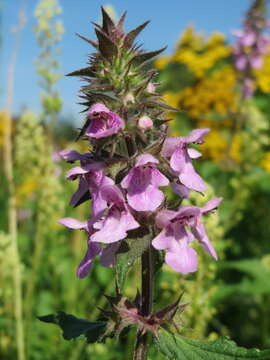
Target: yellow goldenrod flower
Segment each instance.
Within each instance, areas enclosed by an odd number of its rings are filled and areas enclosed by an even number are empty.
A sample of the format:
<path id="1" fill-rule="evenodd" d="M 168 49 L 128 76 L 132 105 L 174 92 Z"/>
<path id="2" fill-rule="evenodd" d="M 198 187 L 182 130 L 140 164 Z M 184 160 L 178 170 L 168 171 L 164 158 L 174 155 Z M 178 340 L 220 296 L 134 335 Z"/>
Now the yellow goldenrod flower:
<path id="1" fill-rule="evenodd" d="M 265 170 L 268 173 L 270 173 L 270 151 L 269 151 L 265 153 L 264 156 L 263 160 L 261 161 L 261 165 Z"/>
<path id="2" fill-rule="evenodd" d="M 169 62 L 170 62 L 170 57 L 168 56 L 162 56 L 156 59 L 154 64 L 157 69 L 160 70 L 164 69 Z"/>

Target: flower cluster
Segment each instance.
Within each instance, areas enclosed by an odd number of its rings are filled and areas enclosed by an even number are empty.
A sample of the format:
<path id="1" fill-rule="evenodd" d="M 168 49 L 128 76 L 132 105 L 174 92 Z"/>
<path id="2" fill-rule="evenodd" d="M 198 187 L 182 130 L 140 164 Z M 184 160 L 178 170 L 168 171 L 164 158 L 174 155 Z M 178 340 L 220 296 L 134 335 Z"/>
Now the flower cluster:
<path id="1" fill-rule="evenodd" d="M 202 193 L 206 190 L 206 185 L 193 166 L 193 160 L 199 158 L 202 154 L 191 145 L 202 144 L 209 128 L 196 129 L 186 136 L 172 138 L 167 135 L 167 119 L 164 109 L 170 109 L 156 92 L 156 87 L 153 81 L 154 71 L 143 72 L 141 65 L 161 51 L 143 53 L 133 43 L 135 37 L 145 26 L 147 22 L 125 35 L 123 28 L 124 14 L 116 25 L 103 9 L 103 25 L 96 28 L 98 42 L 83 38 L 99 50 L 100 54 L 92 54 L 89 67 L 76 71 L 69 75 L 80 75 L 91 84 L 82 88 L 87 114 L 86 122 L 79 134 L 90 142 L 91 153 L 81 154 L 74 150 L 64 150 L 59 154 L 68 162 L 80 162 L 79 166 L 74 167 L 67 173 L 67 179 L 71 181 L 78 180 L 78 188 L 71 200 L 71 205 L 76 206 L 91 198 L 91 217 L 83 222 L 70 218 L 63 218 L 58 222 L 71 229 L 80 229 L 87 233 L 87 251 L 77 270 L 77 276 L 82 277 L 86 276 L 97 256 L 103 266 L 115 266 L 122 242 L 130 239 L 129 245 L 136 247 L 136 239 L 129 234 L 136 232 L 143 238 L 143 230 L 147 229 L 153 249 L 165 251 L 165 262 L 175 271 L 186 274 L 197 270 L 197 253 L 191 246 L 193 241 L 198 240 L 204 250 L 217 260 L 217 255 L 208 238 L 202 220 L 203 216 L 218 207 L 221 198 L 211 200 L 201 208 L 194 206 L 179 206 L 182 200 L 189 197 L 190 190 Z M 170 187 L 179 201 L 171 203 L 162 189 Z"/>
<path id="2" fill-rule="evenodd" d="M 192 206 L 179 208 L 172 210 L 165 208 L 165 194 L 158 188 L 170 185 L 175 193 L 181 198 L 188 197 L 191 189 L 202 193 L 206 188 L 204 183 L 193 167 L 192 160 L 202 156 L 195 148 L 188 148 L 189 144 L 201 144 L 209 129 L 195 129 L 187 137 L 166 138 L 164 142 L 158 159 L 149 153 L 144 153 L 136 157 L 134 165 L 117 185 L 112 178 L 106 175 L 107 171 L 105 162 L 97 161 L 94 153 L 81 154 L 73 150 L 64 150 L 59 154 L 68 162 L 80 161 L 80 166 L 73 167 L 67 174 L 67 180 L 79 180 L 78 189 L 72 197 L 71 204 L 75 207 L 87 193 L 91 195 L 91 219 L 83 222 L 70 218 L 63 218 L 58 222 L 71 229 L 84 229 L 87 234 L 87 253 L 77 269 L 77 276 L 82 277 L 87 275 L 96 256 L 100 255 L 100 263 L 105 266 L 113 266 L 115 262 L 115 256 L 121 241 L 127 237 L 129 231 L 146 225 L 139 222 L 143 219 L 154 219 L 155 232 L 161 229 L 160 234 L 153 238 L 152 244 L 154 248 L 166 251 L 165 262 L 175 270 L 184 274 L 197 271 L 197 258 L 195 250 L 189 247 L 193 240 L 197 239 L 203 247 L 214 259 L 218 258 L 209 241 L 202 222 L 202 216 L 216 208 L 221 200 L 220 197 L 209 202 L 202 208 Z M 84 133 L 91 141 L 111 137 L 114 133 L 119 133 L 124 126 L 124 122 L 117 113 L 112 112 L 100 103 L 92 105 L 88 113 L 89 124 Z M 160 162 L 165 166 L 169 166 L 169 175 L 171 182 L 159 169 Z"/>
<path id="3" fill-rule="evenodd" d="M 182 35 L 177 45 L 176 51 L 171 57 L 165 56 L 158 58 L 155 62 L 155 66 L 160 70 L 164 68 L 170 62 L 183 64 L 187 66 L 188 70 L 195 74 L 197 78 L 202 78 L 209 69 L 218 61 L 226 58 L 231 55 L 231 50 L 229 46 L 225 44 L 224 37 L 221 33 L 213 33 L 209 39 L 207 39 L 202 35 L 194 31 L 193 27 L 189 26 Z"/>
<path id="4" fill-rule="evenodd" d="M 237 41 L 233 48 L 234 62 L 236 69 L 242 73 L 242 85 L 243 97 L 246 99 L 251 97 L 255 90 L 255 83 L 252 71 L 254 70 L 261 69 L 263 65 L 263 55 L 267 53 L 269 48 L 270 40 L 269 36 L 262 31 L 269 25 L 267 21 L 264 17 L 265 11 L 261 7 L 259 2 L 248 11 L 246 18 L 244 22 L 243 30 L 234 31 Z"/>

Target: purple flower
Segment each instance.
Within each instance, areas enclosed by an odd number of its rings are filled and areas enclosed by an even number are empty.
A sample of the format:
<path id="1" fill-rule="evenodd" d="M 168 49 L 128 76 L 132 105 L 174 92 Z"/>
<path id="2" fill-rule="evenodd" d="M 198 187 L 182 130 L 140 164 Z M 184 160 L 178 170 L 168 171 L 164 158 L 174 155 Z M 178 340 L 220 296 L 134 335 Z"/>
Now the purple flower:
<path id="1" fill-rule="evenodd" d="M 165 262 L 173 269 L 178 272 L 185 274 L 197 271 L 197 255 L 194 249 L 190 248 L 189 245 L 195 238 L 200 242 L 205 251 L 209 253 L 213 258 L 217 259 L 217 255 L 207 236 L 204 226 L 201 219 L 202 215 L 211 211 L 218 207 L 219 204 L 222 200 L 222 198 L 215 198 L 207 203 L 204 207 L 200 208 L 194 206 L 180 207 L 178 211 L 164 210 L 159 212 L 156 218 L 156 225 L 162 230 L 160 234 L 152 240 L 152 244 L 154 248 L 166 251 Z"/>
<path id="2" fill-rule="evenodd" d="M 91 153 L 80 154 L 78 151 L 66 149 L 60 152 L 59 153 L 59 154 L 65 161 L 73 163 L 74 162 L 78 160 L 80 160 L 82 164 L 85 164 L 94 159 Z"/>
<path id="3" fill-rule="evenodd" d="M 262 55 L 266 53 L 268 50 L 270 39 L 269 41 L 269 36 L 262 34 L 263 33 L 254 31 L 250 26 L 246 26 L 244 31 L 234 31 L 234 34 L 237 38 L 237 42 L 233 48 L 233 52 L 235 60 L 235 66 L 237 70 L 243 71 L 251 69 L 260 69 L 263 65 L 263 59 Z"/>
<path id="4" fill-rule="evenodd" d="M 170 166 L 174 175 L 177 175 L 181 184 L 183 184 L 186 188 L 196 190 L 194 191 L 202 192 L 206 190 L 206 187 L 203 180 L 196 172 L 192 164 L 192 159 L 195 159 L 201 156 L 201 153 L 194 149 L 189 149 L 187 144 L 194 143 L 200 144 L 203 143 L 203 139 L 210 129 L 194 129 L 189 135 L 185 137 L 169 138 L 165 140 L 162 151 L 162 155 L 167 158 L 170 158 Z"/>
<path id="5" fill-rule="evenodd" d="M 104 210 L 102 214 L 100 214 L 98 220 L 94 222 L 93 227 L 96 231 L 91 237 L 91 241 L 96 242 L 105 243 L 107 244 L 116 242 L 123 239 L 127 237 L 127 231 L 140 227 L 140 224 L 136 221 L 132 215 L 123 195 L 119 188 L 115 185 L 102 187 L 100 191 L 102 199 L 107 203 L 108 209 Z"/>
<path id="6" fill-rule="evenodd" d="M 81 222 L 75 219 L 71 218 L 64 218 L 57 221 L 61 224 L 65 226 L 70 229 L 77 229 L 84 230 L 88 233 L 87 248 L 86 254 L 80 263 L 77 269 L 77 277 L 84 278 L 90 271 L 96 256 L 100 255 L 100 262 L 102 266 L 109 267 L 114 266 L 115 262 L 115 256 L 117 249 L 118 251 L 119 244 L 110 244 L 104 248 L 101 247 L 99 243 L 91 241 L 91 235 L 95 234 L 95 230 L 93 227 L 93 220 L 91 221 Z"/>
<path id="7" fill-rule="evenodd" d="M 98 139 L 105 137 L 110 136 L 118 132 L 122 128 L 124 127 L 124 121 L 116 114 L 112 112 L 103 104 L 98 103 L 93 105 L 92 105 L 89 111 L 88 116 L 90 123 L 85 132 L 85 135 L 89 136 L 89 137 Z"/>
<path id="8" fill-rule="evenodd" d="M 255 83 L 253 79 L 251 78 L 245 78 L 242 85 L 243 96 L 246 100 L 247 99 L 251 98 L 255 90 Z"/>
<path id="9" fill-rule="evenodd" d="M 127 189 L 127 199 L 128 203 L 134 210 L 139 211 L 155 211 L 160 205 L 164 199 L 164 193 L 157 188 L 161 186 L 166 186 L 169 184 L 169 180 L 157 169 L 158 160 L 149 154 L 145 154 L 137 157 L 136 165 L 131 169 L 126 177 L 122 180 L 121 184 L 122 188 Z"/>
<path id="10" fill-rule="evenodd" d="M 238 30 L 236 30 L 232 32 L 236 37 L 238 41 L 238 43 L 242 46 L 248 47 L 254 45 L 257 37 L 255 32 L 251 29 L 248 28 L 244 30 L 246 31 Z"/>
<path id="11" fill-rule="evenodd" d="M 75 206 L 88 190 L 90 192 L 92 199 L 92 212 L 93 216 L 95 216 L 106 208 L 107 204 L 102 198 L 100 192 L 103 186 L 112 185 L 114 184 L 114 181 L 108 177 L 104 175 L 103 170 L 103 164 L 96 162 L 98 163 L 89 163 L 85 165 L 72 168 L 67 174 L 67 180 L 74 180 L 79 178 L 79 184 L 77 190 L 72 197 L 71 201 L 71 205 Z"/>
<path id="12" fill-rule="evenodd" d="M 138 121 L 138 127 L 143 131 L 147 130 L 153 127 L 153 122 L 151 118 L 145 115 L 143 116 L 141 116 Z"/>

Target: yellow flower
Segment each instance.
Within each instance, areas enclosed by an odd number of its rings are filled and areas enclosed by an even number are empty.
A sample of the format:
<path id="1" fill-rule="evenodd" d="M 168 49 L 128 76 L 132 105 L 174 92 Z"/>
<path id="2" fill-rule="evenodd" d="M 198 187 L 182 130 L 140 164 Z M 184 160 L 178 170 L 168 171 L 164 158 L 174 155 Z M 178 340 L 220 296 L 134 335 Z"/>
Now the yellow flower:
<path id="1" fill-rule="evenodd" d="M 171 106 L 175 108 L 178 108 L 179 107 L 178 103 L 179 105 L 179 94 L 171 92 L 166 92 L 163 97 L 166 103 Z"/>
<path id="2" fill-rule="evenodd" d="M 217 162 L 221 161 L 224 157 L 225 152 L 227 148 L 227 143 L 226 139 L 220 131 L 216 130 L 212 130 L 207 136 L 205 143 L 201 145 L 201 149 L 203 153 L 204 157 L 213 159 L 213 160 Z"/>
<path id="3" fill-rule="evenodd" d="M 167 66 L 167 65 L 170 61 L 170 57 L 168 56 L 161 56 L 156 59 L 154 64 L 157 69 L 160 70 L 161 70 Z"/>
<path id="4" fill-rule="evenodd" d="M 23 183 L 18 186 L 16 190 L 16 200 L 17 206 L 19 206 L 23 205 L 23 204 L 29 196 L 33 194 L 34 190 L 37 188 L 38 182 L 36 179 L 26 178 Z"/>
<path id="5" fill-rule="evenodd" d="M 261 165 L 265 170 L 268 173 L 270 173 L 270 151 L 269 151 L 265 153 L 264 156 L 263 160 L 261 161 Z"/>
<path id="6" fill-rule="evenodd" d="M 241 160 L 240 153 L 241 155 L 241 150 L 242 138 L 241 134 L 235 134 L 232 140 L 232 144 L 231 145 L 229 154 L 231 158 L 232 159 L 236 162 L 239 163 Z"/>
<path id="7" fill-rule="evenodd" d="M 201 34 L 195 33 L 193 27 L 188 27 L 182 36 L 178 44 L 177 49 L 175 53 L 172 58 L 172 61 L 182 63 L 186 65 L 196 76 L 200 78 L 204 76 L 205 72 L 209 69 L 220 59 L 228 57 L 231 53 L 230 47 L 225 44 L 225 40 L 224 36 L 220 33 L 216 33 L 212 34 L 208 40 Z"/>
<path id="8" fill-rule="evenodd" d="M 261 69 L 253 70 L 257 85 L 262 92 L 266 93 L 270 93 L 270 48 L 269 51 L 264 57 L 264 60 L 263 65 Z"/>
<path id="9" fill-rule="evenodd" d="M 186 88 L 176 96 L 173 97 L 178 99 L 178 106 L 188 111 L 189 115 L 196 120 L 201 121 L 205 118 L 208 118 L 208 125 L 211 127 L 218 127 L 223 126 L 223 121 L 211 119 L 210 114 L 219 114 L 225 117 L 224 121 L 227 127 L 231 123 L 226 115 L 237 110 L 237 99 L 235 91 L 236 81 L 236 75 L 234 69 L 228 65 L 219 70 L 216 71 L 206 78 L 204 78 L 199 81 L 192 87 Z"/>

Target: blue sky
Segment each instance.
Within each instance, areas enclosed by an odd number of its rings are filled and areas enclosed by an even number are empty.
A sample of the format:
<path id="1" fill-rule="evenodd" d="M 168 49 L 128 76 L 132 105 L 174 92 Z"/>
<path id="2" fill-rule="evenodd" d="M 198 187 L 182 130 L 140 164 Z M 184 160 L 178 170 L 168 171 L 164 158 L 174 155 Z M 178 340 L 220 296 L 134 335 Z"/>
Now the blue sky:
<path id="1" fill-rule="evenodd" d="M 63 10 L 62 18 L 65 28 L 65 32 L 61 46 L 63 51 L 60 57 L 61 70 L 64 74 L 84 66 L 90 49 L 88 44 L 79 39 L 75 34 L 75 31 L 88 37 L 94 38 L 93 28 L 89 21 L 98 21 L 100 17 L 100 6 L 106 4 L 112 4 L 119 15 L 125 10 L 129 11 L 125 29 L 130 29 L 145 21 L 150 19 L 151 23 L 142 33 L 139 40 L 144 43 L 144 48 L 150 50 L 160 48 L 168 44 L 167 53 L 171 53 L 180 34 L 187 25 L 193 24 L 198 31 L 202 31 L 207 34 L 218 30 L 230 36 L 231 30 L 240 27 L 243 15 L 250 3 L 250 0 L 169 0 L 165 1 L 151 0 L 138 0 L 134 1 L 114 0 L 106 2 L 97 0 L 59 0 Z M 16 74 L 14 100 L 14 112 L 18 113 L 23 106 L 29 107 L 36 111 L 40 111 L 38 80 L 34 67 L 34 60 L 39 51 L 36 45 L 34 35 L 32 31 L 35 21 L 33 14 L 38 0 L 28 0 L 27 9 L 27 22 L 22 37 L 22 41 L 16 69 Z M 16 24 L 20 0 L 2 0 L 3 4 L 2 21 L 2 27 L 3 41 L 1 49 L 1 71 L 0 106 L 3 106 L 5 99 L 5 87 L 7 68 L 14 40 L 11 31 L 12 26 Z M 64 77 L 57 83 L 64 102 L 63 114 L 79 119 L 80 106 L 76 104 L 80 81 L 74 78 Z"/>

